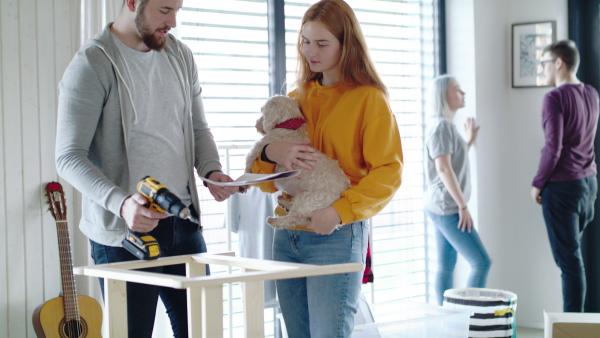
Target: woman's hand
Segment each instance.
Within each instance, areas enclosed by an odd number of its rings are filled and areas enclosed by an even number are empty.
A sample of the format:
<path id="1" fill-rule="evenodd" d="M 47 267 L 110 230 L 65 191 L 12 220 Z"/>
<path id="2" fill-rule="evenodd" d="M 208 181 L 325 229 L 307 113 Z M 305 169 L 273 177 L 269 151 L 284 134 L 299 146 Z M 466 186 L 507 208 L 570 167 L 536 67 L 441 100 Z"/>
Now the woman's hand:
<path id="1" fill-rule="evenodd" d="M 306 227 L 315 231 L 315 233 L 325 235 L 330 235 L 342 221 L 336 209 L 332 206 L 328 206 L 328 207 L 314 211 L 308 216 L 310 219 L 310 223 Z"/>
<path id="2" fill-rule="evenodd" d="M 467 144 L 469 147 L 473 144 L 475 143 L 478 133 L 480 126 L 477 125 L 476 122 L 475 118 L 470 117 L 465 120 L 464 127 L 466 132 L 467 140 Z"/>
<path id="3" fill-rule="evenodd" d="M 469 233 L 473 227 L 473 222 L 470 214 L 467 208 L 463 208 L 460 206 L 466 206 L 467 202 L 461 190 L 460 185 L 451 164 L 451 154 L 445 154 L 435 158 L 435 166 L 441 180 L 447 190 L 459 208 L 459 219 L 458 228 L 464 232 L 466 229 Z"/>
<path id="4" fill-rule="evenodd" d="M 278 164 L 283 166 L 288 170 L 294 170 L 293 165 L 309 170 L 313 168 L 302 160 L 314 161 L 318 161 L 318 157 L 311 154 L 316 151 L 311 147 L 309 142 L 298 142 L 278 141 L 270 144 L 264 150 L 268 159 Z"/>
<path id="5" fill-rule="evenodd" d="M 458 229 L 459 229 L 463 232 L 466 230 L 469 234 L 473 228 L 473 221 L 469 211 L 467 207 L 463 209 L 459 209 L 459 216 Z"/>

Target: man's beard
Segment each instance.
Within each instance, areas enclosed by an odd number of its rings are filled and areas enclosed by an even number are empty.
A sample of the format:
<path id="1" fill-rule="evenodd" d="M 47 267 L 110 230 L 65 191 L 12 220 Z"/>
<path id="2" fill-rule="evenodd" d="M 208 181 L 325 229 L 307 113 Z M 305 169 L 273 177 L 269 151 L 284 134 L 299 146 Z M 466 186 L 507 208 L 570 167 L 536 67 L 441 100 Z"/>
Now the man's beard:
<path id="1" fill-rule="evenodd" d="M 136 27 L 138 30 L 145 45 L 149 48 L 156 51 L 160 51 L 166 47 L 167 41 L 167 36 L 162 36 L 157 38 L 155 35 L 156 31 L 168 31 L 169 27 L 166 26 L 157 30 L 151 31 L 148 27 L 145 22 L 145 17 L 143 12 L 145 5 L 143 5 L 139 10 L 139 14 L 136 16 L 135 21 Z"/>

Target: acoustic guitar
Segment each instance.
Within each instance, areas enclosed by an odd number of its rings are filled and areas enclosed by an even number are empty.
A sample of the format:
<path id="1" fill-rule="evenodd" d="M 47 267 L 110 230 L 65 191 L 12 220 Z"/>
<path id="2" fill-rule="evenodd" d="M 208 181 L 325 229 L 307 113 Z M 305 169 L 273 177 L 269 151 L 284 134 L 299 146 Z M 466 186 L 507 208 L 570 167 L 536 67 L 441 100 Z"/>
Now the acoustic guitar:
<path id="1" fill-rule="evenodd" d="M 59 182 L 51 182 L 46 185 L 45 190 L 50 211 L 56 222 L 57 229 L 62 283 L 62 295 L 46 302 L 37 307 L 33 314 L 33 324 L 37 337 L 60 338 L 101 337 L 102 311 L 100 304 L 92 297 L 77 295 L 74 277 L 68 226 L 66 218 L 66 206 L 63 188 Z"/>

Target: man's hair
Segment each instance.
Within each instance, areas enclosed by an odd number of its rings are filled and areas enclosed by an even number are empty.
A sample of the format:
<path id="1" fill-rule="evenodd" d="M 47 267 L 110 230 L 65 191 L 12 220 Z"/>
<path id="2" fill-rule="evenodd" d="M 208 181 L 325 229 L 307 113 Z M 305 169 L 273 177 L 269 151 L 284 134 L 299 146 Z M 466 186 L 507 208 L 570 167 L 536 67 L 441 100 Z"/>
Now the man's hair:
<path id="1" fill-rule="evenodd" d="M 340 81 L 344 86 L 352 88 L 364 85 L 368 85 L 379 89 L 387 93 L 387 89 L 380 78 L 369 55 L 367 46 L 359 23 L 352 9 L 344 0 L 321 0 L 310 7 L 303 17 L 297 43 L 297 50 L 299 57 L 297 69 L 297 77 L 296 88 L 302 90 L 303 86 L 310 81 L 321 79 L 323 75 L 311 71 L 309 63 L 302 51 L 303 42 L 302 31 L 304 24 L 310 21 L 321 23 L 337 38 L 341 46 L 340 69 Z"/>
<path id="2" fill-rule="evenodd" d="M 571 40 L 562 40 L 551 44 L 545 47 L 543 51 L 545 53 L 551 53 L 555 57 L 559 58 L 566 64 L 567 70 L 571 71 L 576 72 L 578 68 L 580 60 L 579 52 L 577 47 L 575 43 Z"/>
<path id="3" fill-rule="evenodd" d="M 456 78 L 451 75 L 442 75 L 434 78 L 429 89 L 429 99 L 427 103 L 427 109 L 429 117 L 442 117 L 447 118 L 451 117 L 452 112 L 449 107 L 447 100 L 447 94 L 450 84 Z"/>
<path id="4" fill-rule="evenodd" d="M 141 0 L 140 3 L 140 5 L 144 5 L 150 0 Z M 122 5 L 123 6 L 125 6 L 126 0 L 123 0 Z"/>

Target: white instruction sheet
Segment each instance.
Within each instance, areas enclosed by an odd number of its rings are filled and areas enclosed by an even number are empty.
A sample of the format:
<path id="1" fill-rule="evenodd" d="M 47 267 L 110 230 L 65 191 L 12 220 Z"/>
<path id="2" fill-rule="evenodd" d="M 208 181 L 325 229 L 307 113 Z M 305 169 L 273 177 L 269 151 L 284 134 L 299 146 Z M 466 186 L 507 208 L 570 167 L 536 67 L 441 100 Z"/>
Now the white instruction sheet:
<path id="1" fill-rule="evenodd" d="M 201 177 L 202 180 L 208 183 L 220 186 L 241 186 L 248 185 L 270 181 L 279 179 L 288 178 L 294 177 L 300 175 L 300 170 L 291 170 L 293 171 L 288 171 L 270 174 L 258 174 L 246 173 L 241 176 L 233 182 L 218 182 L 210 180 L 206 178 Z"/>

